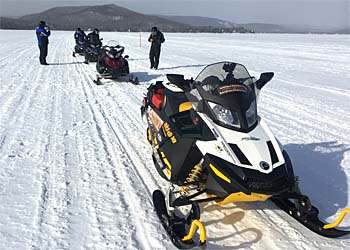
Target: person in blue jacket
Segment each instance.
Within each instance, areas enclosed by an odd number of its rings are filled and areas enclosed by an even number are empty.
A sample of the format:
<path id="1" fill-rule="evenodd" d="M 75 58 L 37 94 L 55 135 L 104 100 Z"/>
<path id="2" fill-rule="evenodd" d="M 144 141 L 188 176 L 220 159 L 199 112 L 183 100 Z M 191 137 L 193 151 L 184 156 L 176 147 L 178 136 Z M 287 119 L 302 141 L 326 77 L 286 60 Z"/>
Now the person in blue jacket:
<path id="1" fill-rule="evenodd" d="M 48 62 L 47 64 L 46 59 L 48 52 L 48 44 L 49 42 L 48 37 L 49 37 L 51 33 L 49 28 L 44 21 L 40 21 L 39 24 L 40 25 L 36 28 L 36 32 L 40 54 L 39 58 L 41 66 L 42 65 L 48 65 Z"/>
<path id="2" fill-rule="evenodd" d="M 76 44 L 78 44 L 78 42 L 82 42 L 85 43 L 85 42 L 87 38 L 87 37 L 84 31 L 82 30 L 80 29 L 82 28 L 77 28 L 75 32 L 74 37 L 76 41 Z"/>

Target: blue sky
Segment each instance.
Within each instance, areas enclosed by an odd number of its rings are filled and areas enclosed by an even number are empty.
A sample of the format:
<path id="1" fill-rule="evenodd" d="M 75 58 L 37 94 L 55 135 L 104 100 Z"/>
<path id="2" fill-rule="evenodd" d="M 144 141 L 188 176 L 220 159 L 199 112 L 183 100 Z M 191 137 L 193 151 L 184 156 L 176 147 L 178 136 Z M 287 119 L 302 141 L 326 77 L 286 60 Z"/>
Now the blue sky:
<path id="1" fill-rule="evenodd" d="M 350 0 L 122 0 L 118 1 L 108 0 L 101 0 L 97 1 L 87 0 L 70 1 L 64 0 L 1 0 L 0 8 L 2 16 L 21 16 L 26 14 L 40 12 L 49 8 L 59 6 L 86 5 L 91 5 L 109 3 L 113 3 L 141 13 L 150 14 L 175 15 L 184 15 L 203 16 L 219 18 L 239 23 L 248 23 L 252 22 L 269 23 L 288 25 L 293 25 L 327 27 L 350 27 Z"/>

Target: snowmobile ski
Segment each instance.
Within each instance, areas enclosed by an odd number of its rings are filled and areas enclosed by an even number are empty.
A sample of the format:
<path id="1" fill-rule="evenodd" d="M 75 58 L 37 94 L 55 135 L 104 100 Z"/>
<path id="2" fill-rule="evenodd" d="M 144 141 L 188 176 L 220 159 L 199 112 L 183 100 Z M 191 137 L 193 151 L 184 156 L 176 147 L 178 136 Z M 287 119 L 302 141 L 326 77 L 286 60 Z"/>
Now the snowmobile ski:
<path id="1" fill-rule="evenodd" d="M 102 78 L 98 76 L 97 75 L 96 79 L 93 79 L 93 82 L 97 85 L 104 85 L 101 80 Z"/>
<path id="2" fill-rule="evenodd" d="M 131 74 L 129 77 L 129 82 L 134 83 L 132 84 L 138 85 L 139 84 L 139 80 L 138 77 L 135 77 Z"/>
<path id="3" fill-rule="evenodd" d="M 295 204 L 288 199 L 271 198 L 271 201 L 288 214 L 295 219 L 300 223 L 312 231 L 322 236 L 330 238 L 336 238 L 344 236 L 350 234 L 350 231 L 346 231 L 337 229 L 332 227 L 327 228 L 327 225 L 331 225 L 323 222 L 318 218 L 319 210 L 315 207 L 311 205 L 311 208 L 307 211 L 303 211 L 302 209 L 298 209 Z M 338 218 L 338 225 L 341 221 L 344 216 L 339 216 L 339 218 L 342 217 L 340 220 Z M 345 212 L 344 214 L 349 212 Z M 348 210 L 343 210 L 346 211 Z"/>
<path id="4" fill-rule="evenodd" d="M 128 76 L 122 76 L 117 79 L 107 78 L 109 77 L 104 77 L 100 75 L 98 75 L 97 74 L 96 79 L 92 79 L 95 84 L 98 85 L 106 85 L 106 83 L 112 83 L 110 84 L 117 82 L 129 82 L 135 85 L 138 85 L 139 83 L 138 77 L 133 77 L 132 75 L 127 78 L 126 77 Z"/>
<path id="5" fill-rule="evenodd" d="M 159 190 L 155 190 L 153 193 L 153 203 L 157 214 L 163 226 L 171 240 L 176 247 L 180 249 L 191 249 L 197 247 L 202 249 L 206 248 L 206 234 L 205 229 L 203 225 L 199 220 L 199 209 L 198 204 L 192 204 L 192 208 L 187 217 L 180 217 L 174 214 L 170 216 L 167 211 L 164 194 Z M 200 229 L 200 238 L 198 243 L 192 239 L 194 235 L 196 226 Z M 189 232 L 186 231 L 189 230 Z"/>

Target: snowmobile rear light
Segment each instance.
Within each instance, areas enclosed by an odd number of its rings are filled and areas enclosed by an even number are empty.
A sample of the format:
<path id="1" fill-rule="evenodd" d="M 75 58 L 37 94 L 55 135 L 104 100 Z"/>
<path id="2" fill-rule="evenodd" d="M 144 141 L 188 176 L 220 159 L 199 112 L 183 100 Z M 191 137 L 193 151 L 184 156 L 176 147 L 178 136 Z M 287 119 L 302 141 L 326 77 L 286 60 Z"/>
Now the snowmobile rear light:
<path id="1" fill-rule="evenodd" d="M 235 127 L 240 128 L 240 123 L 238 115 L 238 113 L 234 111 L 229 110 L 222 106 L 222 105 L 210 102 L 208 102 L 210 106 L 218 121 L 219 121 L 227 125 Z"/>
<path id="2" fill-rule="evenodd" d="M 108 57 L 106 57 L 106 61 L 107 65 L 108 65 L 113 69 L 117 69 L 122 67 L 122 60 L 115 59 L 111 59 Z"/>

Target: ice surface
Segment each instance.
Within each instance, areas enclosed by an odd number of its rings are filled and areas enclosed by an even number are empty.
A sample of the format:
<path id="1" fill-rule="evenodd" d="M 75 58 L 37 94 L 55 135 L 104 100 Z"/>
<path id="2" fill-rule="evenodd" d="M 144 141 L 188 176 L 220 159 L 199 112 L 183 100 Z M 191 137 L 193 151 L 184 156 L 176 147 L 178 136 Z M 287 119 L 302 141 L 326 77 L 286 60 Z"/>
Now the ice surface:
<path id="1" fill-rule="evenodd" d="M 226 60 L 231 60 L 244 64 L 253 76 L 266 71 L 275 71 L 275 77 L 262 91 L 257 110 L 288 151 L 294 164 L 296 174 L 300 176 L 303 190 L 320 210 L 321 219 L 331 222 L 343 207 L 350 207 L 350 42 L 350 36 L 342 35 L 215 34 L 165 34 L 167 40 L 162 48 L 160 70 L 149 70 L 147 34 L 142 34 L 142 48 L 139 47 L 139 33 L 101 33 L 104 41 L 116 40 L 126 48 L 125 53 L 130 56 L 130 69 L 141 82 L 139 86 L 124 82 L 111 83 L 105 86 L 98 86 L 92 83 L 95 73 L 95 64 L 84 65 L 81 57 L 72 58 L 74 44 L 73 33 L 53 31 L 50 39 L 48 61 L 51 66 L 40 66 L 34 31 L 0 31 L 0 197 L 0 249 L 174 249 L 157 219 L 151 203 L 151 192 L 158 187 L 164 189 L 168 186 L 158 175 L 152 162 L 151 151 L 145 136 L 145 126 L 140 117 L 140 104 L 149 82 L 165 79 L 165 73 L 178 73 L 194 78 L 206 64 Z M 323 238 L 305 229 L 269 202 L 236 204 L 219 207 L 210 202 L 202 207 L 202 221 L 207 225 L 208 249 L 350 249 L 350 238 L 334 240 Z M 348 226 L 348 218 L 341 226 Z"/>

